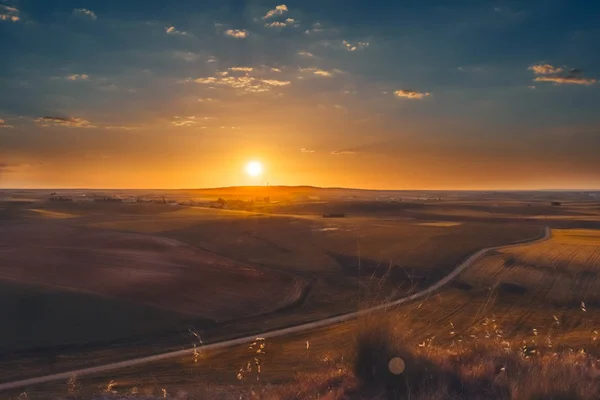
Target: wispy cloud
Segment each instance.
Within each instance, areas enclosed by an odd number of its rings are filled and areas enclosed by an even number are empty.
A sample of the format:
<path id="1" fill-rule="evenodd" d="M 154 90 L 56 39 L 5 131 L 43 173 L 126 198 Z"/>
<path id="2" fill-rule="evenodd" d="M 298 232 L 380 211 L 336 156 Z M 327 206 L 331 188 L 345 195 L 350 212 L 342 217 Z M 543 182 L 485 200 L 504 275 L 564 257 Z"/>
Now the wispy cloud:
<path id="1" fill-rule="evenodd" d="M 31 164 L 23 163 L 16 163 L 0 162 L 0 174 L 13 173 L 18 172 L 21 170 L 31 168 L 32 166 Z"/>
<path id="2" fill-rule="evenodd" d="M 90 19 L 95 20 L 97 19 L 97 15 L 92 11 L 88 9 L 82 8 L 78 8 L 80 9 L 74 9 L 73 14 L 81 16 L 86 17 Z"/>
<path id="3" fill-rule="evenodd" d="M 395 90 L 394 94 L 396 97 L 403 98 L 414 99 L 419 100 L 424 98 L 431 95 L 429 92 L 419 92 L 412 90 L 405 89 Z"/>
<path id="4" fill-rule="evenodd" d="M 7 123 L 6 123 L 4 119 L 0 118 L 0 129 L 5 128 L 13 128 L 13 126 Z"/>
<path id="5" fill-rule="evenodd" d="M 356 154 L 356 152 L 355 151 L 345 150 L 334 150 L 333 152 L 332 150 L 330 154 L 335 155 L 349 155 Z"/>
<path id="6" fill-rule="evenodd" d="M 183 117 L 175 116 L 173 121 L 171 122 L 174 126 L 179 127 L 188 127 L 196 125 L 197 123 L 196 117 L 194 116 Z"/>
<path id="7" fill-rule="evenodd" d="M 592 78 L 587 78 L 580 76 L 570 74 L 565 76 L 547 76 L 539 77 L 535 78 L 535 81 L 542 82 L 551 82 L 559 84 L 568 84 L 589 85 L 593 85 L 597 83 L 597 80 Z"/>
<path id="8" fill-rule="evenodd" d="M 69 75 L 65 78 L 68 80 L 75 81 L 85 80 L 89 80 L 89 76 L 86 74 L 71 74 L 73 75 Z"/>
<path id="9" fill-rule="evenodd" d="M 7 21 L 16 22 L 20 20 L 19 14 L 19 10 L 17 8 L 5 5 L 0 5 L 0 21 Z"/>
<path id="10" fill-rule="evenodd" d="M 253 68 L 251 67 L 233 67 L 229 68 L 230 71 L 243 72 L 252 72 L 253 70 Z"/>
<path id="11" fill-rule="evenodd" d="M 56 126 L 75 127 L 87 128 L 96 127 L 93 125 L 91 125 L 89 121 L 82 118 L 76 117 L 67 118 L 63 117 L 49 116 L 43 116 L 34 120 L 39 126 L 46 127 Z"/>
<path id="12" fill-rule="evenodd" d="M 314 153 L 315 151 L 316 150 L 312 149 L 305 148 L 304 147 L 300 149 L 300 152 L 305 153 Z"/>
<path id="13" fill-rule="evenodd" d="M 528 69 L 533 71 L 535 75 L 542 75 L 536 77 L 533 81 L 540 82 L 551 82 L 557 84 L 593 85 L 597 83 L 597 80 L 593 78 L 587 78 L 583 76 L 583 71 L 580 69 L 571 69 L 567 72 L 564 68 L 554 67 L 549 64 L 540 64 L 538 65 L 534 65 L 528 68 Z"/>
<path id="14" fill-rule="evenodd" d="M 188 62 L 192 62 L 198 60 L 201 56 L 192 52 L 178 51 L 176 51 L 172 53 L 174 57 L 177 58 L 184 60 Z"/>
<path id="15" fill-rule="evenodd" d="M 342 43 L 344 47 L 348 51 L 352 52 L 366 48 L 370 46 L 370 43 L 366 41 L 349 42 L 345 40 L 344 39 Z"/>
<path id="16" fill-rule="evenodd" d="M 227 36 L 235 38 L 242 39 L 246 38 L 249 36 L 249 32 L 247 30 L 241 29 L 228 29 L 223 33 Z"/>
<path id="17" fill-rule="evenodd" d="M 299 51 L 297 54 L 301 56 L 309 57 L 313 57 L 315 56 L 311 53 L 306 51 Z"/>
<path id="18" fill-rule="evenodd" d="M 187 35 L 187 32 L 177 30 L 174 26 L 170 26 L 164 29 L 167 34 L 174 35 L 180 35 L 184 36 Z"/>
<path id="19" fill-rule="evenodd" d="M 302 72 L 307 72 L 322 77 L 332 77 L 337 74 L 343 73 L 343 71 L 338 69 L 334 69 L 330 71 L 317 68 L 313 67 L 308 67 L 310 68 L 300 68 L 301 73 Z"/>
<path id="20" fill-rule="evenodd" d="M 263 18 L 263 19 L 267 19 L 277 15 L 281 15 L 284 13 L 289 11 L 286 5 L 282 4 L 277 6 L 273 9 L 268 11 Z"/>
<path id="21" fill-rule="evenodd" d="M 312 25 L 311 29 L 309 29 L 305 30 L 305 34 L 310 35 L 312 34 L 324 32 L 324 30 L 325 30 L 323 26 L 320 22 L 317 22 Z"/>

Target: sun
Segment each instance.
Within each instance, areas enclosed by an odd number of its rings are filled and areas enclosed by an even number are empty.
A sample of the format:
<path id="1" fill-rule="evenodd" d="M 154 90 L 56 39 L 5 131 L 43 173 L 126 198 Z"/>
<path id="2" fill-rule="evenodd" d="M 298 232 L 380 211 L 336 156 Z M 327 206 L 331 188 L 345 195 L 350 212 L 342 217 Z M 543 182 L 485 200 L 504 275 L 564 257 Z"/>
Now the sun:
<path id="1" fill-rule="evenodd" d="M 263 170 L 263 166 L 261 162 L 257 161 L 251 161 L 247 163 L 245 167 L 245 171 L 249 176 L 253 177 L 257 177 L 262 174 Z"/>

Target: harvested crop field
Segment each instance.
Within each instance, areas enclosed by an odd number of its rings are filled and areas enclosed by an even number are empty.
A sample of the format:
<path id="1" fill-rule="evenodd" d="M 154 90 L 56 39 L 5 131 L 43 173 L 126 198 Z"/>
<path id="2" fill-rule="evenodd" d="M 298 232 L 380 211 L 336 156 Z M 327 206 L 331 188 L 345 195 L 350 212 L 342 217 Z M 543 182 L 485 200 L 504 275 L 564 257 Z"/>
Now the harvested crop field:
<path id="1" fill-rule="evenodd" d="M 246 264 L 200 250 L 172 239 L 146 235 L 106 231 L 46 223 L 7 225 L 0 227 L 0 236 L 4 237 L 0 245 L 0 279 L 15 281 L 127 300 L 217 321 L 223 321 L 271 312 L 289 305 L 298 299 L 304 289 L 304 281 L 289 274 L 272 271 L 262 271 Z"/>

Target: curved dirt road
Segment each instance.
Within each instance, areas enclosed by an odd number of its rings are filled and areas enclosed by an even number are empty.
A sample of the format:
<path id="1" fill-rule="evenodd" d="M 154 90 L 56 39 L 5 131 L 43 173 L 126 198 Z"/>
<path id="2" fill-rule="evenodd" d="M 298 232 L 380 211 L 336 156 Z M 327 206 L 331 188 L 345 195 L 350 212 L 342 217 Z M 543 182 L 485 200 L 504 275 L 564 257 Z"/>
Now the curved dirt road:
<path id="1" fill-rule="evenodd" d="M 545 227 L 544 232 L 540 237 L 524 240 L 513 244 L 484 248 L 471 255 L 455 268 L 451 273 L 428 288 L 412 295 L 390 302 L 355 312 L 328 318 L 300 325 L 275 330 L 263 333 L 259 337 L 266 338 L 272 338 L 336 324 L 365 315 L 409 302 L 426 296 L 436 291 L 456 277 L 465 269 L 470 266 L 478 259 L 488 252 L 508 248 L 526 243 L 531 244 L 544 241 L 550 238 L 550 229 Z M 74 376 L 90 375 L 153 362 L 166 359 L 192 355 L 196 349 L 191 348 L 118 362 L 70 371 L 5 383 L 0 383 L 0 391 L 18 388 L 60 380 L 67 380 Z M 256 340 L 256 334 L 236 339 L 204 345 L 201 349 L 205 351 L 225 348 L 250 343 Z"/>

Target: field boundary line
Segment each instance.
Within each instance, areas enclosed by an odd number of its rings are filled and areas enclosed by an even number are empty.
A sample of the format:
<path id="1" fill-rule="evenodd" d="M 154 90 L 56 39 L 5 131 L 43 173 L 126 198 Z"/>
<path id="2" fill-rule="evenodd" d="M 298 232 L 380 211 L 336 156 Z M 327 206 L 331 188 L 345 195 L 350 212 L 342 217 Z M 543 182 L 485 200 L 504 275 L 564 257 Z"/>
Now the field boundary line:
<path id="1" fill-rule="evenodd" d="M 455 278 L 465 269 L 489 252 L 519 246 L 525 244 L 533 244 L 548 240 L 551 236 L 550 228 L 546 226 L 542 234 L 532 238 L 505 245 L 483 248 L 469 256 L 464 260 L 449 274 L 426 289 L 403 298 L 361 310 L 299 325 L 269 331 L 258 335 L 254 335 L 208 344 L 198 348 L 192 348 L 179 350 L 96 366 L 4 383 L 0 383 L 0 391 L 2 391 L 62 380 L 67 380 L 74 376 L 80 376 L 91 375 L 145 364 L 157 361 L 185 356 L 190 356 L 199 350 L 204 351 L 216 350 L 254 342 L 257 337 L 268 339 L 333 325 L 353 319 L 378 311 L 383 310 L 425 297 L 438 290 Z"/>

